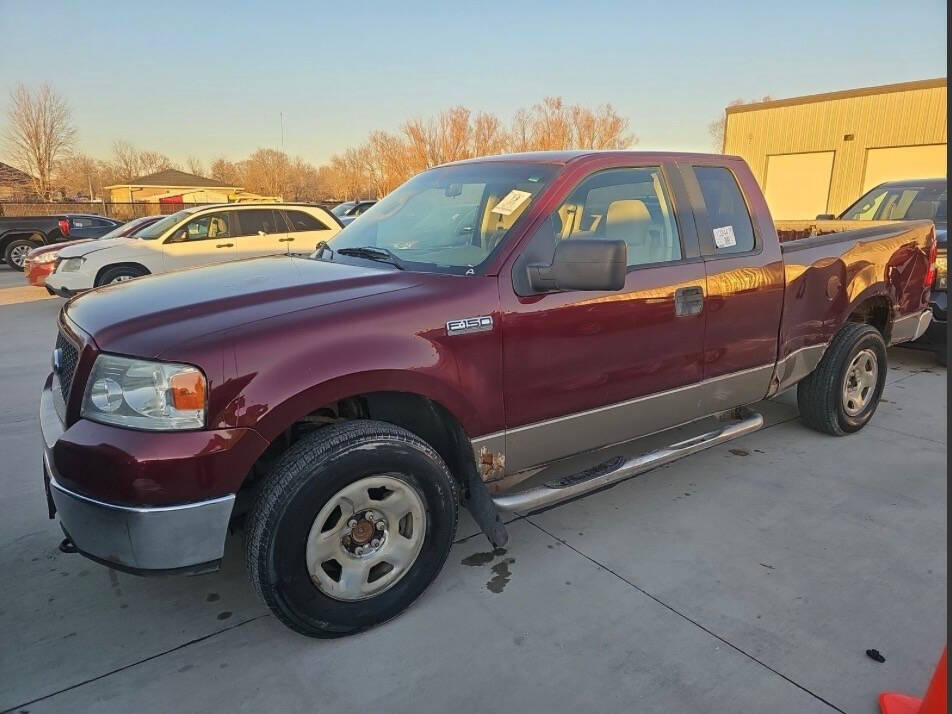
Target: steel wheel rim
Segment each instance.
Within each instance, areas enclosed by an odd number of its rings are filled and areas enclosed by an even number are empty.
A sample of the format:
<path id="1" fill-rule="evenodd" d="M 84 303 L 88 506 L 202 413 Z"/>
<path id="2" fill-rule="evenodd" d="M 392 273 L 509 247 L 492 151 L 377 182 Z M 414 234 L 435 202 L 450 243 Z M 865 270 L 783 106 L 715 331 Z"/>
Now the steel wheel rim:
<path id="1" fill-rule="evenodd" d="M 133 276 L 127 275 L 119 275 L 111 280 L 108 284 L 112 284 L 119 283 L 131 280 Z"/>
<path id="2" fill-rule="evenodd" d="M 27 255 L 32 248 L 28 246 L 17 246 L 12 249 L 10 256 L 11 262 L 18 267 L 23 267 L 23 265 Z"/>
<path id="3" fill-rule="evenodd" d="M 863 349 L 854 357 L 846 371 L 843 382 L 842 395 L 844 412 L 849 416 L 854 417 L 861 413 L 873 399 L 878 381 L 878 359 L 874 351 L 870 349 Z"/>
<path id="4" fill-rule="evenodd" d="M 334 599 L 344 601 L 359 601 L 381 594 L 395 585 L 412 567 L 422 549 L 426 533 L 427 519 L 423 498 L 415 488 L 405 481 L 392 475 L 376 475 L 357 480 L 340 490 L 321 508 L 309 531 L 305 556 L 307 569 L 314 584 L 325 594 Z M 369 524 L 371 535 L 366 537 Z"/>

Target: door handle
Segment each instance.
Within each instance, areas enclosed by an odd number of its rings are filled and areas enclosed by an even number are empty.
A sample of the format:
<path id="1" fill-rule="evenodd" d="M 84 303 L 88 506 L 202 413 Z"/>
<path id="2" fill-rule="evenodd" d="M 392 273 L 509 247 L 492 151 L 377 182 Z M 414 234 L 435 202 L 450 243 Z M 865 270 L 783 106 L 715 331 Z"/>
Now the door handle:
<path id="1" fill-rule="evenodd" d="M 234 243 L 223 243 L 221 244 L 217 244 L 216 247 L 219 248 L 227 248 L 234 247 Z"/>
<path id="2" fill-rule="evenodd" d="M 294 238 L 292 237 L 285 237 L 287 238 L 278 239 L 278 242 L 290 242 L 294 241 Z"/>
<path id="3" fill-rule="evenodd" d="M 676 316 L 690 316 L 700 314 L 703 309 L 703 290 L 701 286 L 690 286 L 679 288 L 675 291 L 675 312 Z"/>

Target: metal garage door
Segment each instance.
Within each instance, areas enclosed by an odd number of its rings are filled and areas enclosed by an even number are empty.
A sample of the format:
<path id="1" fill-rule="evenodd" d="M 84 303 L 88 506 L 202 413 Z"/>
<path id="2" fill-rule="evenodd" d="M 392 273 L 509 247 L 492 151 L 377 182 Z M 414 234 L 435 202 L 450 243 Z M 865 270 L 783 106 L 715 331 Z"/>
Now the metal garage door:
<path id="1" fill-rule="evenodd" d="M 927 145 L 868 149 L 867 151 L 862 194 L 877 185 L 886 181 L 916 178 L 934 178 L 946 176 L 946 144 Z"/>
<path id="2" fill-rule="evenodd" d="M 771 155 L 767 157 L 765 196 L 773 218 L 778 220 L 811 219 L 817 215 L 827 212 L 827 207 L 834 156 L 834 151 Z"/>

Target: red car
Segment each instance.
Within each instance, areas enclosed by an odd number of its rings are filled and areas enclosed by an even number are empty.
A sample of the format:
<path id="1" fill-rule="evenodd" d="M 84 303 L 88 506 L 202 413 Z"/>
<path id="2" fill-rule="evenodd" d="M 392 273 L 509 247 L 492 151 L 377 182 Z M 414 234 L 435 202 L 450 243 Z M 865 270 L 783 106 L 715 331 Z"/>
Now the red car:
<path id="1" fill-rule="evenodd" d="M 65 303 L 40 406 L 44 473 L 51 518 L 57 516 L 68 538 L 60 547 L 131 572 L 200 571 L 218 567 L 230 525 L 245 527 L 248 572 L 259 594 L 282 622 L 301 633 L 321 637 L 348 635 L 394 617 L 416 599 L 439 572 L 453 543 L 459 506 L 465 506 L 496 548 L 509 538 L 499 513 L 546 508 L 760 428 L 764 418 L 747 407 L 796 385 L 801 419 L 817 431 L 840 436 L 862 430 L 877 408 L 887 376 L 886 346 L 920 337 L 930 322 L 929 295 L 936 273 L 936 233 L 931 221 L 895 221 L 846 231 L 842 220 L 774 224 L 753 174 L 741 158 L 717 155 L 620 152 L 549 152 L 460 162 L 425 171 L 394 191 L 308 257 L 281 255 L 174 272 L 96 289 Z M 640 437 L 652 434 L 664 447 L 648 451 Z"/>
<path id="2" fill-rule="evenodd" d="M 47 276 L 52 273 L 60 250 L 66 247 L 91 240 L 97 240 L 126 237 L 132 237 L 141 230 L 164 217 L 162 214 L 134 219 L 117 227 L 99 238 L 59 242 L 53 244 L 41 246 L 30 251 L 24 261 L 23 267 L 25 275 L 29 284 L 38 287 L 44 287 Z"/>

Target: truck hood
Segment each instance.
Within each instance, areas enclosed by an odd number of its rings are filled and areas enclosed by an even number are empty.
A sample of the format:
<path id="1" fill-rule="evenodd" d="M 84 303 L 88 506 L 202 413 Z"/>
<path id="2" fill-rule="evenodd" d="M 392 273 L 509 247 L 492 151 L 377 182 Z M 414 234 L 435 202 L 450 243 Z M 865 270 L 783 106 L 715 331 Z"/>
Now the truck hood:
<path id="1" fill-rule="evenodd" d="M 153 357 L 167 352 L 178 344 L 246 324 L 302 310 L 318 308 L 336 303 L 413 287 L 418 282 L 414 274 L 385 268 L 365 267 L 285 256 L 274 256 L 240 261 L 152 276 L 104 287 L 73 298 L 64 308 L 65 316 L 94 339 L 101 350 L 134 356 Z"/>
<path id="2" fill-rule="evenodd" d="M 80 242 L 63 248 L 60 253 L 60 257 L 65 258 L 83 257 L 91 253 L 115 247 L 120 247 L 128 251 L 141 248 L 143 247 L 143 241 L 138 239 L 122 237 L 102 240 L 84 240 Z"/>

